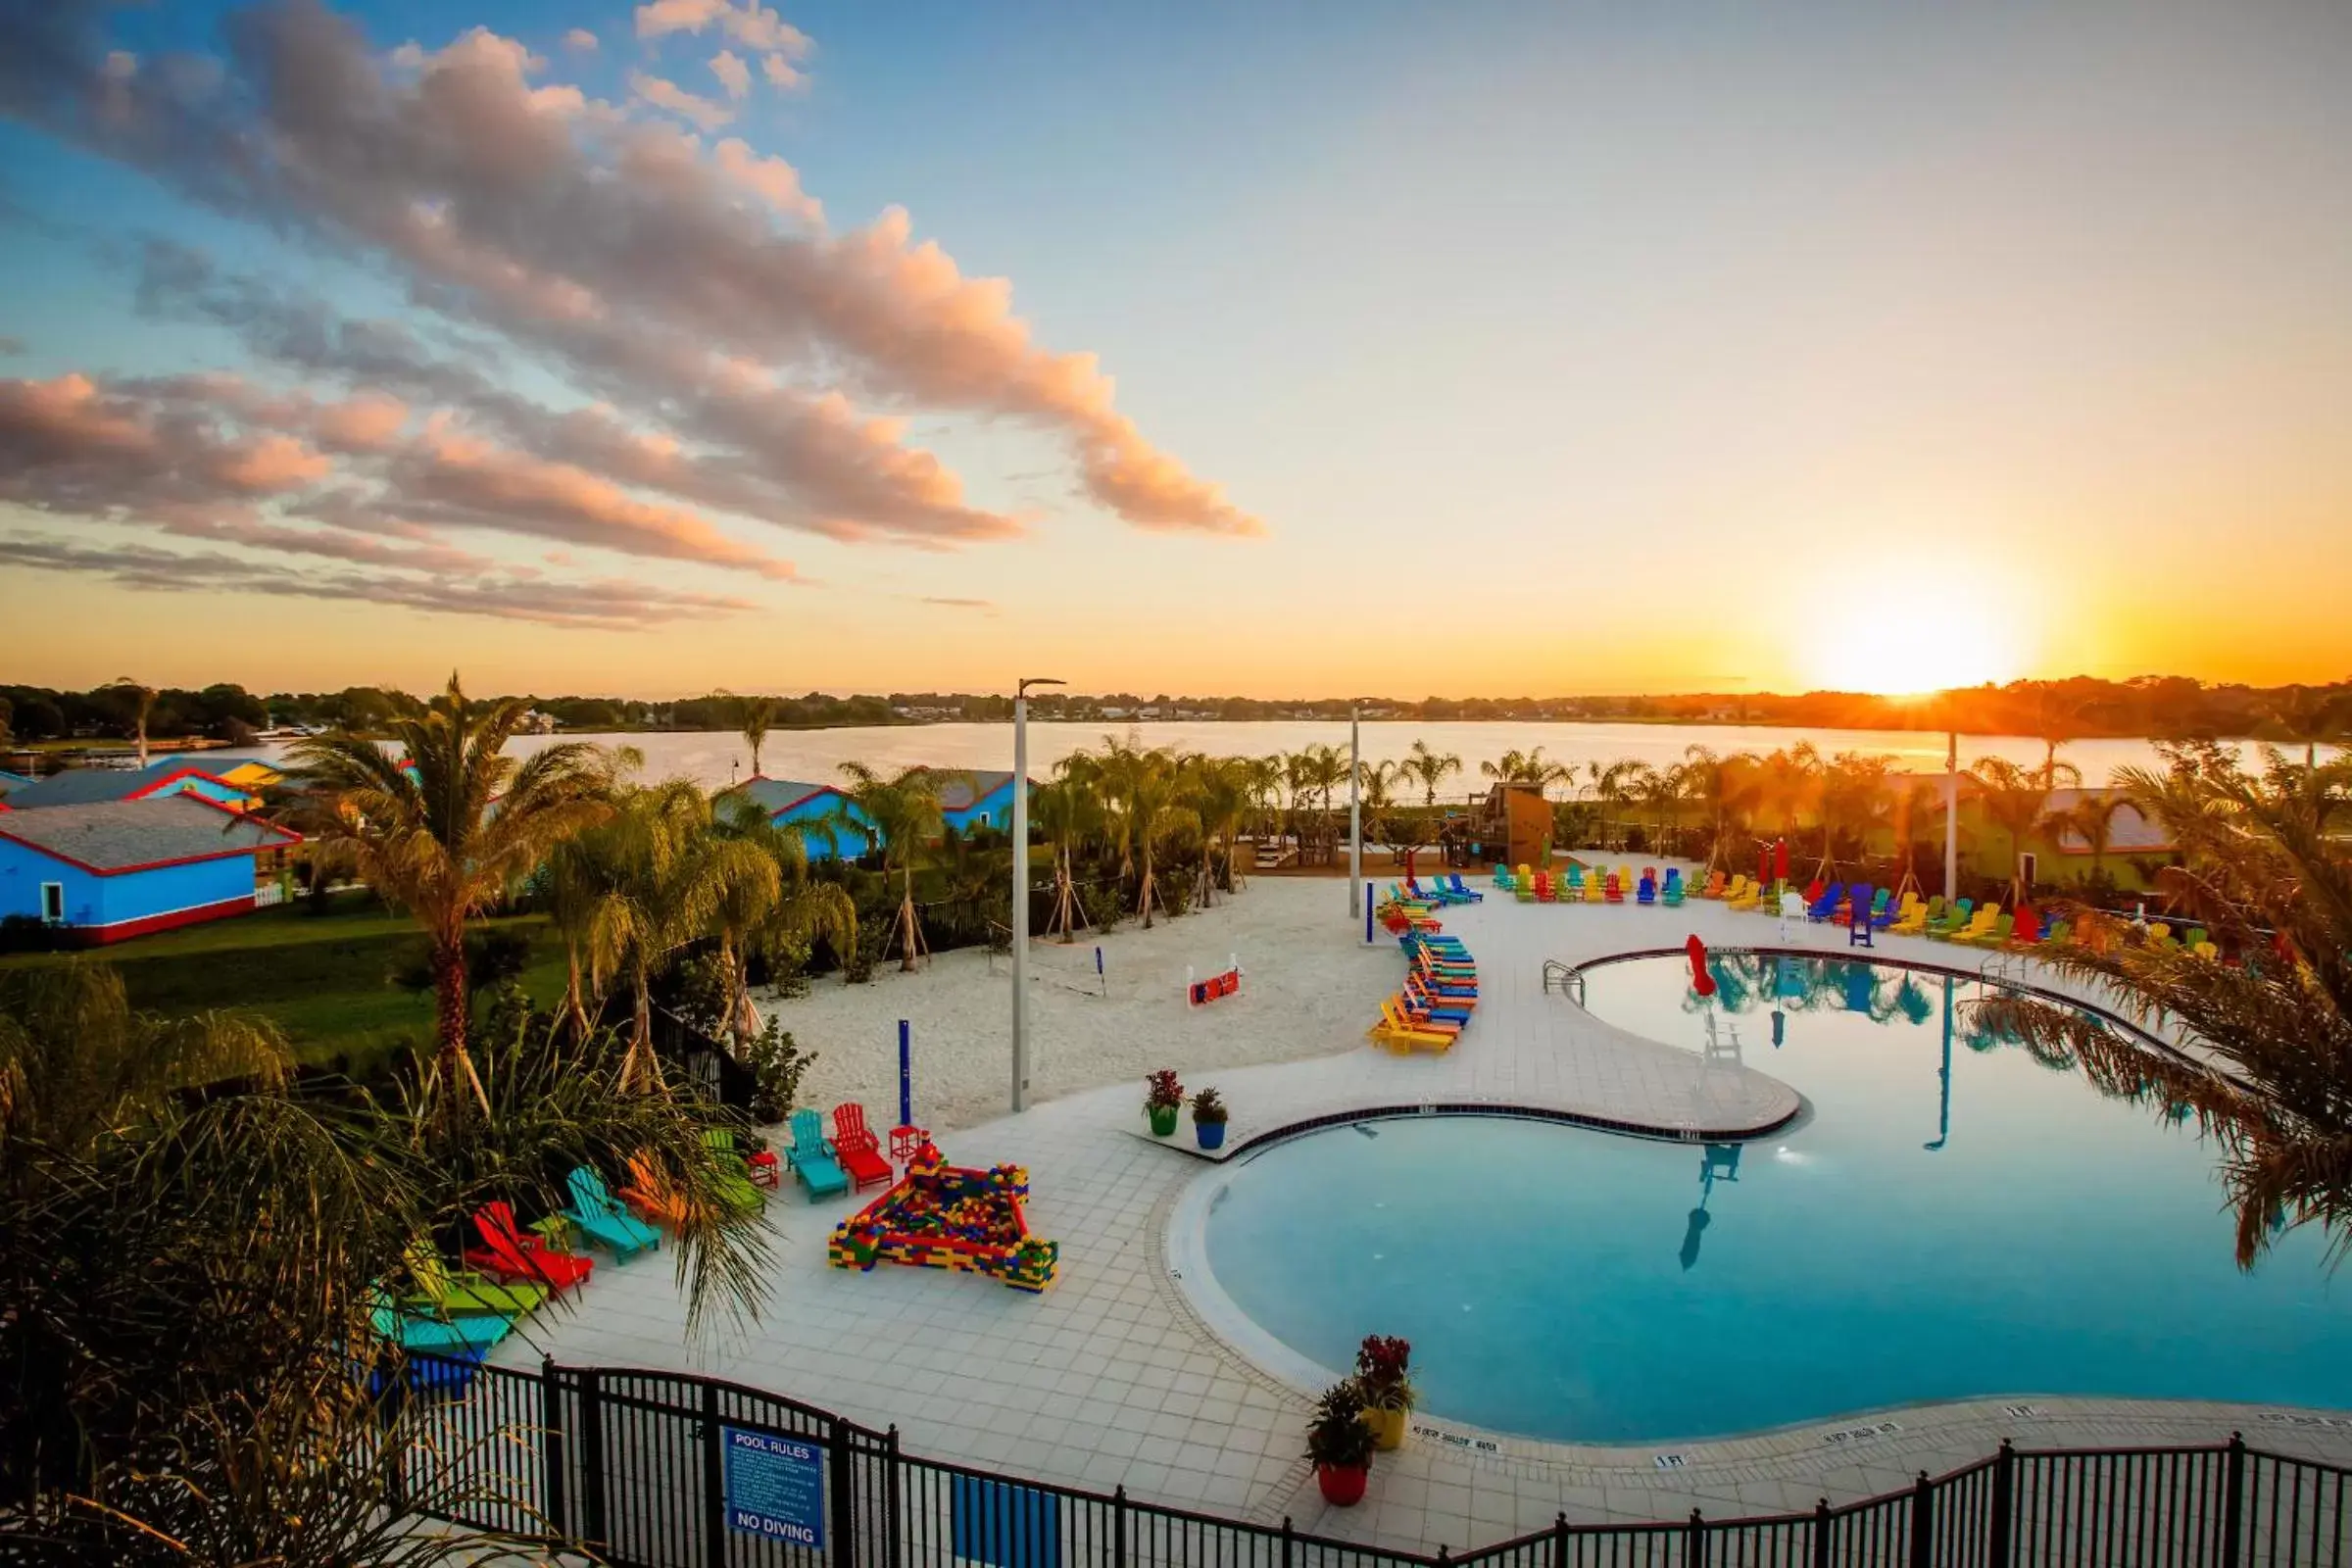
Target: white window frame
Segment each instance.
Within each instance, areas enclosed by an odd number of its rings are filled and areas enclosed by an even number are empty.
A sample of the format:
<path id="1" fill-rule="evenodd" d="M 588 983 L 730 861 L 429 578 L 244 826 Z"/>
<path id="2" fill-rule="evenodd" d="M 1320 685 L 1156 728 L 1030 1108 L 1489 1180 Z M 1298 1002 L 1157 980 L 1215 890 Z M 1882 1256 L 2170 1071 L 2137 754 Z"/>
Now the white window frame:
<path id="1" fill-rule="evenodd" d="M 43 881 L 39 885 L 41 918 L 44 925 L 62 925 L 65 921 L 65 885 L 59 881 Z"/>

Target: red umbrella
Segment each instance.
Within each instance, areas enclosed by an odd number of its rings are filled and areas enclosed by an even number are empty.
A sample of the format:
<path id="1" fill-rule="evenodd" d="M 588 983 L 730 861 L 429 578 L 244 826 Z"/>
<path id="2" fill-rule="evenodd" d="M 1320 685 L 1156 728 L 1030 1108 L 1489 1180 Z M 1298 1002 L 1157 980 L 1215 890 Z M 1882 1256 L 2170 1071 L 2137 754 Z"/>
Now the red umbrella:
<path id="1" fill-rule="evenodd" d="M 1771 880 L 1771 868 L 1772 858 L 1770 847 L 1760 847 L 1757 882 L 1761 885 Z"/>
<path id="2" fill-rule="evenodd" d="M 1788 852 L 1786 838 L 1775 841 L 1775 879 L 1783 883 L 1787 882 L 1788 875 Z"/>

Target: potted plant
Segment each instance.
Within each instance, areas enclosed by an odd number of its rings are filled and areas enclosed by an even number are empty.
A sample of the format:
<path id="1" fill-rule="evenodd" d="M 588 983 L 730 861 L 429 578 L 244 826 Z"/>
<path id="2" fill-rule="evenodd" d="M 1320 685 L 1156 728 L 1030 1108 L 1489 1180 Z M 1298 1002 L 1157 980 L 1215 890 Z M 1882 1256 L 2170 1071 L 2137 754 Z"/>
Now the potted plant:
<path id="1" fill-rule="evenodd" d="M 1229 1112 L 1214 1087 L 1205 1087 L 1192 1097 L 1192 1108 L 1198 1146 L 1204 1151 L 1218 1150 L 1223 1144 Z"/>
<path id="2" fill-rule="evenodd" d="M 1331 1386 L 1321 1396 L 1308 1426 L 1306 1456 L 1313 1462 L 1322 1495 L 1334 1506 L 1350 1506 L 1361 1500 L 1366 1487 L 1375 1442 L 1371 1428 L 1365 1423 L 1362 1396 L 1353 1379 Z"/>
<path id="3" fill-rule="evenodd" d="M 1174 1133 L 1185 1093 L 1174 1069 L 1160 1069 L 1148 1076 L 1145 1107 L 1154 1136 L 1167 1137 Z"/>
<path id="4" fill-rule="evenodd" d="M 1383 1451 L 1396 1449 L 1404 1439 L 1408 1417 L 1417 1397 L 1408 1376 L 1410 1346 L 1403 1338 L 1373 1335 L 1363 1339 L 1356 1357 L 1356 1384 L 1362 1400 L 1364 1422 L 1374 1435 L 1376 1446 Z"/>

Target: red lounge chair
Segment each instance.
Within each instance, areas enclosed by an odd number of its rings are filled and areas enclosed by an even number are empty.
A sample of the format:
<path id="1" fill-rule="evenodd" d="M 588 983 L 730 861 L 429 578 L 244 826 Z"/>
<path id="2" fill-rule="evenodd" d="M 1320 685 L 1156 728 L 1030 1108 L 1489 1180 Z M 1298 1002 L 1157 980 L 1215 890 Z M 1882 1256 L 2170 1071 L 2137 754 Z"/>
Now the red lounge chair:
<path id="1" fill-rule="evenodd" d="M 584 1283 L 594 1268 L 593 1259 L 551 1249 L 536 1236 L 522 1232 L 515 1224 L 511 1206 L 502 1200 L 486 1204 L 472 1216 L 483 1247 L 464 1250 L 463 1257 L 468 1267 L 504 1282 L 540 1284 L 555 1293 Z"/>
<path id="2" fill-rule="evenodd" d="M 850 1102 L 837 1105 L 833 1111 L 835 1151 L 840 1163 L 859 1191 L 871 1185 L 889 1185 L 894 1179 L 893 1166 L 880 1154 L 878 1139 L 866 1125 L 861 1104 Z"/>

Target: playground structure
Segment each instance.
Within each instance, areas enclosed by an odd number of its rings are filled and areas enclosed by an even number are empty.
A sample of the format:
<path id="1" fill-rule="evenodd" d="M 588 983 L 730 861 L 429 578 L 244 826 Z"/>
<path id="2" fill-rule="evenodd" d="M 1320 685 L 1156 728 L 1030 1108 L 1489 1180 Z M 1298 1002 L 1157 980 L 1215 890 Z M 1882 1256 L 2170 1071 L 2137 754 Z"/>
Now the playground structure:
<path id="1" fill-rule="evenodd" d="M 1239 993 L 1242 976 L 1237 956 L 1229 955 L 1228 968 L 1203 980 L 1196 980 L 1191 965 L 1187 968 L 1186 997 L 1188 1006 L 1200 1006 L 1219 999 Z"/>
<path id="2" fill-rule="evenodd" d="M 987 1170 L 948 1165 L 927 1140 L 913 1154 L 905 1179 L 835 1228 L 826 1250 L 831 1266 L 870 1271 L 880 1261 L 985 1274 L 1018 1290 L 1038 1295 L 1051 1287 L 1057 1276 L 1058 1244 L 1030 1235 L 1024 1213 L 1030 1183 L 1025 1167 L 1005 1163 Z"/>

